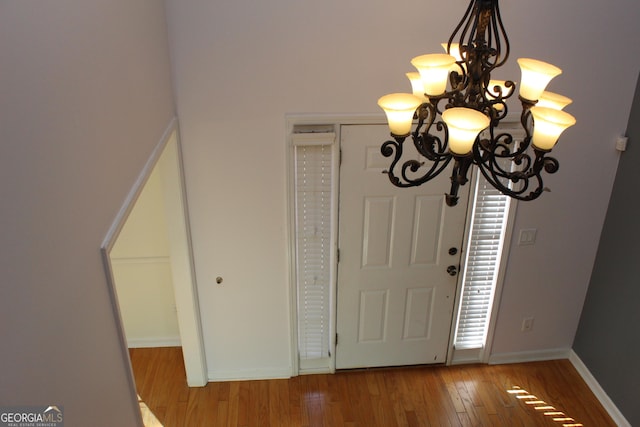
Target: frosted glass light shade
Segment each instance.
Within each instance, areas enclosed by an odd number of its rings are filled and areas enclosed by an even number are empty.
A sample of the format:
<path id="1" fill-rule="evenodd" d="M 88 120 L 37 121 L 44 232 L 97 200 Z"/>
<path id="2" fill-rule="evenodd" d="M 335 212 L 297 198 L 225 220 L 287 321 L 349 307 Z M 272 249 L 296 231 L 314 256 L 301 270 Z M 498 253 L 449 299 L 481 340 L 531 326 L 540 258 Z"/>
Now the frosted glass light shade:
<path id="1" fill-rule="evenodd" d="M 576 119 L 570 114 L 562 111 L 544 107 L 535 106 L 530 109 L 534 119 L 533 146 L 543 150 L 551 150 L 556 143 L 561 133 L 566 129 L 576 123 Z"/>
<path id="2" fill-rule="evenodd" d="M 410 133 L 414 114 L 417 107 L 423 103 L 423 100 L 415 95 L 403 93 L 394 93 L 383 96 L 379 99 L 378 104 L 385 112 L 390 130 L 393 135 L 402 136 Z"/>
<path id="3" fill-rule="evenodd" d="M 561 69 L 555 66 L 538 60 L 527 58 L 519 58 L 517 61 L 521 69 L 521 75 L 520 96 L 525 99 L 532 101 L 537 101 L 544 90 L 552 78 L 562 73 Z"/>
<path id="4" fill-rule="evenodd" d="M 447 109 L 443 112 L 442 117 L 447 125 L 449 134 L 448 138 L 449 149 L 453 154 L 465 155 L 471 152 L 475 139 L 480 132 L 489 126 L 490 120 L 487 116 L 480 112 L 469 108 L 459 107 Z"/>
<path id="5" fill-rule="evenodd" d="M 460 50 L 459 43 L 451 43 L 450 48 L 450 55 L 454 57 L 458 62 L 463 61 L 462 54 L 461 56 Z M 444 42 L 446 43 L 441 43 L 441 46 L 444 48 L 445 52 L 447 51 L 448 43 Z"/>
<path id="6" fill-rule="evenodd" d="M 536 106 L 542 107 L 553 108 L 551 109 L 561 110 L 565 107 L 573 102 L 571 98 L 551 92 L 545 91 L 541 94 Z"/>
<path id="7" fill-rule="evenodd" d="M 412 87 L 413 95 L 421 99 L 425 99 L 426 100 L 424 88 L 424 85 L 421 78 L 420 73 L 416 72 L 407 72 L 406 75 L 410 81 Z"/>
<path id="8" fill-rule="evenodd" d="M 456 60 L 453 56 L 446 54 L 429 54 L 416 57 L 411 60 L 412 65 L 417 68 L 422 78 L 425 94 L 432 96 L 436 96 L 441 95 L 445 92 L 447 84 L 449 71 Z"/>

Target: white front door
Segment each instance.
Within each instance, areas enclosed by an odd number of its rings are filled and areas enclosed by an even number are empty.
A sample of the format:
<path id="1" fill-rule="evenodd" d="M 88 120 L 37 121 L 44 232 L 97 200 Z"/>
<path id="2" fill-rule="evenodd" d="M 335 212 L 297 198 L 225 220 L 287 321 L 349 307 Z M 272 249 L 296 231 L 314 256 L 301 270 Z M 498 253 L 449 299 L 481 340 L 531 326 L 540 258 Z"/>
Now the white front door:
<path id="1" fill-rule="evenodd" d="M 436 178 L 419 187 L 396 188 L 382 172 L 391 162 L 380 154 L 380 144 L 390 138 L 387 125 L 348 125 L 341 128 L 342 160 L 340 182 L 339 235 L 340 259 L 338 268 L 336 365 L 338 369 L 437 363 L 445 363 L 451 328 L 457 278 L 446 270 L 450 266 L 459 267 L 470 185 L 461 186 L 457 207 L 447 207 L 444 194 L 449 191 L 451 165 Z M 404 145 L 413 145 L 409 139 Z"/>

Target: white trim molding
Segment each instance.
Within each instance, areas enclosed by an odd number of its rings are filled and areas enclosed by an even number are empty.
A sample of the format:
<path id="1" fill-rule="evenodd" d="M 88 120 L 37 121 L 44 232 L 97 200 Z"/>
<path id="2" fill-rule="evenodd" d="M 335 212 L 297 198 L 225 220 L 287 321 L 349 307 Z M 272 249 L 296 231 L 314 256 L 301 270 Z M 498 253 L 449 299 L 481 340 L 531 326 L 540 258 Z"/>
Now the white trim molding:
<path id="1" fill-rule="evenodd" d="M 208 380 L 211 382 L 239 381 L 254 380 L 277 379 L 287 379 L 292 377 L 292 366 L 280 368 L 250 369 L 218 370 L 208 371 Z"/>
<path id="2" fill-rule="evenodd" d="M 121 264 L 169 264 L 171 259 L 167 256 L 151 256 L 149 257 L 111 257 L 111 260 L 114 265 Z"/>
<path id="3" fill-rule="evenodd" d="M 147 338 L 129 339 L 127 340 L 128 348 L 145 348 L 168 347 L 181 347 L 181 340 L 179 336 L 174 337 L 167 337 Z"/>
<path id="4" fill-rule="evenodd" d="M 188 385 L 192 387 L 206 386 L 207 380 L 207 372 L 200 318 L 198 299 L 192 255 L 189 221 L 186 198 L 186 192 L 177 118 L 175 116 L 168 125 L 162 137 L 156 145 L 131 189 L 108 231 L 100 248 L 112 304 L 113 313 L 121 344 L 121 353 L 128 368 L 128 377 L 132 398 L 137 401 L 135 382 L 129 356 L 127 340 L 125 336 L 115 283 L 111 253 L 117 238 L 152 172 L 156 165 L 162 167 L 161 163 L 178 178 L 165 186 L 165 195 L 170 195 L 171 200 L 165 199 L 168 217 L 168 229 L 170 242 L 170 251 L 169 260 L 171 264 L 179 327 Z M 168 157 L 162 155 L 167 150 L 171 150 Z M 180 281 L 175 278 L 180 275 Z"/>
<path id="5" fill-rule="evenodd" d="M 594 394 L 614 421 L 619 427 L 631 427 L 631 425 L 626 419 L 599 383 L 579 357 L 573 350 L 571 350 L 569 356 L 570 361 Z"/>
<path id="6" fill-rule="evenodd" d="M 562 359 L 569 359 L 571 349 L 559 348 L 561 349 L 553 349 L 530 351 L 507 353 L 502 353 L 492 354 L 489 358 L 488 363 L 491 365 L 500 364 L 521 363 L 542 361 Z"/>

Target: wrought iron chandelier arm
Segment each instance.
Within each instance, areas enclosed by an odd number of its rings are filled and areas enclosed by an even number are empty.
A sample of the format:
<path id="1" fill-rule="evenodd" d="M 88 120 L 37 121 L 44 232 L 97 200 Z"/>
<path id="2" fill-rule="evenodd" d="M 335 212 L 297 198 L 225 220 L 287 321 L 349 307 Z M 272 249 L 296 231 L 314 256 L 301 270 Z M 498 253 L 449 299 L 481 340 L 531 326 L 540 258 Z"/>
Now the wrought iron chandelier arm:
<path id="1" fill-rule="evenodd" d="M 476 163 L 487 180 L 495 187 L 505 194 L 519 193 L 510 188 L 511 183 L 525 182 L 520 189 L 526 192 L 527 180 L 527 175 L 526 171 L 530 170 L 531 163 L 530 157 L 520 150 L 512 151 L 514 143 L 512 135 L 508 133 L 501 133 L 495 137 L 493 126 L 490 130 L 490 139 L 481 139 L 479 144 L 474 145 L 473 153 Z M 507 158 L 509 161 L 508 166 L 510 169 L 514 163 L 518 166 L 518 170 L 506 170 L 502 164 Z"/>
<path id="2" fill-rule="evenodd" d="M 401 182 L 399 178 L 395 176 L 393 172 L 402 156 L 403 150 L 403 144 L 406 137 L 402 136 L 394 136 L 394 140 L 389 140 L 383 143 L 381 147 L 381 154 L 385 157 L 392 157 L 393 155 L 392 161 L 388 170 L 383 170 L 383 174 L 384 173 L 388 174 L 390 180 L 395 186 L 402 187 L 409 187 L 409 184 L 405 185 Z"/>
<path id="3" fill-rule="evenodd" d="M 517 165 L 521 171 L 529 169 L 531 161 L 530 156 L 526 154 L 531 144 L 533 123 L 530 108 L 535 104 L 521 98 L 523 109 L 521 115 L 521 125 L 525 133 L 525 137 L 516 144 L 512 135 L 507 132 L 503 132 L 496 135 L 495 131 L 500 118 L 504 117 L 507 114 L 498 116 L 492 121 L 489 130 L 490 139 L 484 139 L 480 140 L 480 147 L 474 147 L 483 149 L 481 153 L 479 149 L 475 150 L 476 154 L 482 154 L 478 158 L 482 159 L 483 162 L 487 162 L 496 167 L 496 171 L 502 176 L 508 176 L 510 172 L 505 171 L 495 159 L 511 159 Z"/>
<path id="4" fill-rule="evenodd" d="M 401 168 L 401 173 L 402 179 L 405 184 L 402 186 L 419 186 L 439 175 L 446 167 L 453 157 L 448 156 L 432 163 L 431 167 L 423 174 L 416 178 L 411 178 L 408 172 L 417 173 L 420 167 L 424 166 L 424 163 L 416 160 L 409 160 L 404 163 Z"/>
<path id="5" fill-rule="evenodd" d="M 497 0 L 472 0 L 467 10 L 449 38 L 447 51 L 450 51 L 451 44 L 457 41 L 461 48 L 461 55 L 468 66 L 470 59 L 468 53 L 484 48 L 489 54 L 472 60 L 480 60 L 483 66 L 491 70 L 501 66 L 507 61 L 510 53 L 510 44 L 502 20 Z"/>
<path id="6" fill-rule="evenodd" d="M 492 8 L 492 15 L 493 19 L 491 20 L 493 29 L 493 34 L 495 34 L 495 41 L 497 54 L 495 63 L 494 64 L 494 68 L 502 66 L 508 60 L 510 52 L 510 45 L 501 16 L 499 6 L 497 0 L 491 0 L 495 2 L 495 7 Z M 502 48 L 501 42 L 504 42 L 504 52 Z"/>
<path id="7" fill-rule="evenodd" d="M 431 167 L 417 177 L 412 177 L 411 174 L 416 174 L 425 163 L 414 159 L 409 159 L 400 164 L 403 154 L 403 144 L 406 138 L 402 136 L 394 136 L 394 140 L 386 141 L 381 148 L 381 154 L 385 157 L 393 157 L 389 169 L 382 171 L 388 175 L 391 182 L 398 187 L 410 187 L 420 185 L 432 179 L 441 173 L 447 166 L 451 159 L 451 155 L 447 153 L 440 153 L 432 159 Z M 397 173 L 399 167 L 399 177 Z M 422 135 L 417 136 L 422 137 Z"/>
<path id="8" fill-rule="evenodd" d="M 556 172 L 559 168 L 559 163 L 555 158 L 547 156 L 548 151 L 538 149 L 533 146 L 534 156 L 533 161 L 528 154 L 520 154 L 518 158 L 513 160 L 513 163 L 521 167 L 518 171 L 505 171 L 494 158 L 485 162 L 478 163 L 478 167 L 485 178 L 488 182 L 502 193 L 508 196 L 519 200 L 528 201 L 536 199 L 541 195 L 543 191 L 550 191 L 543 185 L 542 173 L 545 172 L 551 174 Z"/>
<path id="9" fill-rule="evenodd" d="M 451 185 L 450 192 L 444 195 L 447 206 L 456 206 L 459 199 L 458 192 L 460 186 L 465 185 L 468 181 L 467 177 L 469 169 L 474 162 L 473 156 L 470 154 L 466 156 L 454 156 L 455 160 L 451 177 Z"/>
<path id="10" fill-rule="evenodd" d="M 467 9 L 462 18 L 456 27 L 453 31 L 448 41 L 447 51 L 450 51 L 450 45 L 455 41 L 456 35 L 466 22 L 467 27 L 469 24 L 468 19 L 470 15 L 474 8 L 474 1 L 471 1 Z M 466 33 L 466 28 L 465 30 L 462 34 Z"/>
<path id="11" fill-rule="evenodd" d="M 575 119 L 567 113 L 551 114 L 549 108 L 536 106 L 537 102 L 522 97 L 540 98 L 539 87 L 526 78 L 520 90 L 522 107 L 520 120 L 525 136 L 516 140 L 511 133 L 500 131 L 499 125 L 507 116 L 509 108 L 505 100 L 514 96 L 516 85 L 513 81 L 491 80 L 491 73 L 509 59 L 510 44 L 505 30 L 497 0 L 470 0 L 468 8 L 450 36 L 446 48 L 448 54 L 456 57 L 457 70 L 452 72 L 448 67 L 454 60 L 450 57 L 436 59 L 439 55 L 426 55 L 413 59 L 418 60 L 420 74 L 431 75 L 430 67 L 440 67 L 448 73 L 450 89 L 446 92 L 442 80 L 434 78 L 425 89 L 441 95 L 428 95 L 428 101 L 419 106 L 413 118 L 418 121 L 416 129 L 412 132 L 394 122 L 395 128 L 407 133 L 403 136 L 392 135 L 394 140 L 383 143 L 381 150 L 383 155 L 392 159 L 388 173 L 390 181 L 399 187 L 411 187 L 423 184 L 442 172 L 453 158 L 454 162 L 451 180 L 451 190 L 446 199 L 449 205 L 456 205 L 458 188 L 468 181 L 467 175 L 472 165 L 476 164 L 487 181 L 505 195 L 521 200 L 534 200 L 545 190 L 541 174 L 557 172 L 559 162 L 548 154 L 558 139 L 552 134 L 536 133 L 536 143 L 533 142 L 534 114 L 536 121 L 566 125 L 575 124 Z M 558 75 L 561 71 L 557 67 L 531 59 L 519 59 L 523 72 Z M 387 111 L 406 111 L 408 120 L 419 100 L 414 96 L 406 110 L 382 107 Z M 403 153 L 403 143 L 409 135 L 412 139 L 411 154 Z M 469 136 L 488 128 L 488 136 Z M 458 152 L 468 152 L 471 143 L 471 152 L 467 155 L 451 153 L 451 146 Z"/>
<path id="12" fill-rule="evenodd" d="M 415 147 L 419 154 L 431 161 L 441 161 L 451 156 L 447 149 L 448 132 L 446 126 L 443 122 L 436 122 L 436 130 L 445 132 L 444 141 L 437 136 L 431 134 L 426 131 L 418 135 L 412 135 Z"/>
<path id="13" fill-rule="evenodd" d="M 513 190 L 513 188 L 509 186 L 508 182 L 505 184 L 497 177 L 495 171 L 490 169 L 483 164 L 479 164 L 478 167 L 481 172 L 486 180 L 495 188 L 503 194 L 507 195 L 507 196 L 521 200 L 526 200 L 522 194 L 528 191 L 529 185 L 529 179 L 516 180 L 520 184 L 520 188 L 517 190 Z"/>
<path id="14" fill-rule="evenodd" d="M 531 157 L 523 153 L 515 158 L 508 158 L 509 162 L 509 168 L 513 164 L 517 166 L 517 170 L 506 170 L 501 164 L 502 159 L 490 154 L 484 154 L 482 161 L 477 162 L 478 166 L 486 169 L 491 175 L 493 179 L 491 180 L 498 182 L 501 180 L 506 181 L 516 182 L 523 179 L 527 179 L 532 174 L 528 172 L 531 170 Z"/>
<path id="15" fill-rule="evenodd" d="M 484 161 L 487 159 L 495 160 L 496 159 L 511 159 L 515 161 L 518 161 L 520 157 L 525 156 L 530 144 L 531 137 L 526 137 L 516 145 L 516 142 L 511 134 L 506 132 L 496 135 L 498 136 L 491 135 L 489 139 L 482 139 L 479 144 L 477 154 L 481 154 L 480 158 Z M 481 148 L 483 152 L 479 152 Z"/>
<path id="16" fill-rule="evenodd" d="M 515 82 L 508 80 L 504 82 L 504 89 L 502 84 L 497 84 L 489 80 L 482 89 L 483 96 L 486 101 L 486 105 L 483 110 L 492 120 L 492 127 L 497 126 L 501 120 L 507 116 L 509 107 L 505 100 L 509 99 L 515 92 L 516 86 Z"/>
<path id="17" fill-rule="evenodd" d="M 536 155 L 535 160 L 533 166 L 533 170 L 534 174 L 539 175 L 543 170 L 547 173 L 552 174 L 557 172 L 559 168 L 559 162 L 554 158 L 546 155 L 551 151 L 542 150 L 535 147 L 533 149 Z"/>
<path id="18" fill-rule="evenodd" d="M 415 147 L 419 154 L 431 161 L 441 161 L 450 156 L 446 149 L 446 142 L 448 139 L 448 129 L 442 121 L 434 122 L 438 114 L 437 101 L 435 98 L 430 102 L 422 104 L 417 111 L 418 120 L 418 124 L 415 130 L 411 135 Z M 441 132 L 444 131 L 444 141 L 430 132 L 435 123 L 436 130 Z M 424 131 L 421 131 L 423 126 L 425 126 Z"/>
<path id="19" fill-rule="evenodd" d="M 519 96 L 522 106 L 522 110 L 520 119 L 522 128 L 525 130 L 527 139 L 532 139 L 532 133 L 531 128 L 532 130 L 534 124 L 532 115 L 531 108 L 537 103 L 525 99 Z"/>

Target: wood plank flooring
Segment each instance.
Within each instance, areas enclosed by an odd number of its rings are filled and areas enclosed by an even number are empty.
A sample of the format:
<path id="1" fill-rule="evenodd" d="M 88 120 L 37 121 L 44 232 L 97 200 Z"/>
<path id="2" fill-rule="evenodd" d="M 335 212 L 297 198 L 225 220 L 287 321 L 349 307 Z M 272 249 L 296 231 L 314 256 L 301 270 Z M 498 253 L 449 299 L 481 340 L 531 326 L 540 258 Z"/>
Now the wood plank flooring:
<path id="1" fill-rule="evenodd" d="M 155 348 L 151 349 L 129 349 L 139 395 L 165 427 L 265 427 L 269 426 L 334 427 L 501 426 L 591 426 L 604 427 L 616 426 L 568 360 L 492 366 L 485 365 L 416 367 L 340 372 L 333 375 L 305 375 L 283 380 L 243 381 L 209 383 L 205 388 L 187 388 L 181 348 Z M 557 415 L 544 415 L 553 412 Z"/>

